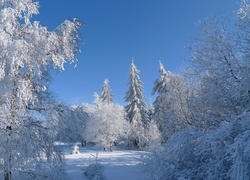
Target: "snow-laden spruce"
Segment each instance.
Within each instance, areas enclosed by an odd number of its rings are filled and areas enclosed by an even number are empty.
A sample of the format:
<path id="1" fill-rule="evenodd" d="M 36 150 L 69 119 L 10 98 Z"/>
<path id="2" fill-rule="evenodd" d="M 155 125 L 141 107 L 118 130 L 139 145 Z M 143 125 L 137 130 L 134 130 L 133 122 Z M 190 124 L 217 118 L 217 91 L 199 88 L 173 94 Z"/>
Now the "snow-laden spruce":
<path id="1" fill-rule="evenodd" d="M 134 62 L 133 58 L 132 61 L 129 74 L 128 91 L 126 92 L 125 101 L 128 103 L 125 107 L 126 115 L 128 120 L 131 125 L 131 131 L 129 139 L 129 148 L 138 148 L 142 149 L 144 145 L 141 138 L 142 137 L 144 136 L 144 131 L 149 119 L 147 112 L 146 105 L 144 101 L 142 100 L 144 99 L 142 82 L 140 79 L 139 75 L 140 71 L 137 68 L 134 63 Z"/>
<path id="2" fill-rule="evenodd" d="M 155 119 L 165 141 L 169 137 L 175 132 L 188 126 L 190 117 L 188 107 L 187 98 L 187 94 L 184 87 L 184 82 L 181 76 L 177 75 L 165 70 L 163 65 L 160 61 L 159 70 L 160 74 L 159 78 L 155 81 L 153 89 L 152 94 L 158 94 L 153 104 L 154 106 L 154 112 L 152 116 L 154 120 Z"/>
<path id="3" fill-rule="evenodd" d="M 1 171 L 4 175 L 4 180 L 9 180 L 17 177 L 25 179 L 32 177 L 38 179 L 44 179 L 45 176 L 53 179 L 61 179 L 58 168 L 61 166 L 62 158 L 60 154 L 55 151 L 49 133 L 48 135 L 49 127 L 44 127 L 43 123 L 36 117 L 45 116 L 48 109 L 53 109 L 53 103 L 48 91 L 48 84 L 50 79 L 49 72 L 52 68 L 64 70 L 64 63 L 71 61 L 75 61 L 75 54 L 77 50 L 77 44 L 78 40 L 77 33 L 80 23 L 75 19 L 71 21 L 66 20 L 53 31 L 48 31 L 46 27 L 41 26 L 38 21 L 31 22 L 31 16 L 39 13 L 38 8 L 40 3 L 30 0 L 0 0 L 0 86 L 0 127 L 1 143 L 0 147 Z M 58 175 L 53 174 L 57 169 Z"/>
<path id="4" fill-rule="evenodd" d="M 104 81 L 103 89 L 102 87 L 102 92 L 100 98 L 102 102 L 105 102 L 109 104 L 112 102 L 114 102 L 113 95 L 111 92 L 111 90 L 109 86 L 109 81 L 110 80 L 106 79 Z"/>
<path id="5" fill-rule="evenodd" d="M 147 121 L 148 123 L 148 118 L 147 114 L 146 105 L 144 101 L 142 100 L 145 98 L 143 94 L 143 88 L 142 84 L 143 84 L 139 76 L 140 71 L 137 68 L 134 63 L 134 62 L 133 58 L 132 61 L 129 74 L 128 90 L 126 93 L 125 100 L 127 103 L 127 105 L 125 107 L 128 119 L 130 123 L 135 125 L 136 126 L 146 125 Z"/>

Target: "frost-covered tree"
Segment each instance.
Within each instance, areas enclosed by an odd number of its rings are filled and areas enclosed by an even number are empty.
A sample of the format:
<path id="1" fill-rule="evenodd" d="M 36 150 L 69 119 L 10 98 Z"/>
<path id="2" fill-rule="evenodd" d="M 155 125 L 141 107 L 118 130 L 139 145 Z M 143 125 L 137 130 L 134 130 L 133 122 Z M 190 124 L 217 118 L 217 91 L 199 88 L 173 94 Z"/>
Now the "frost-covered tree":
<path id="1" fill-rule="evenodd" d="M 239 10 L 237 12 L 238 16 L 237 17 L 237 29 L 239 33 L 237 33 L 237 41 L 239 46 L 238 53 L 242 55 L 242 62 L 240 68 L 240 82 L 239 89 L 237 92 L 237 96 L 241 97 L 239 98 L 238 98 L 240 106 L 240 112 L 243 112 L 250 109 L 250 83 L 249 85 L 250 75 L 249 73 L 250 69 L 250 65 L 249 61 L 250 55 L 249 46 L 250 38 L 249 34 L 250 28 L 250 1 L 248 0 L 242 0 Z"/>
<path id="2" fill-rule="evenodd" d="M 45 114 L 53 105 L 50 100 L 51 97 L 48 90 L 48 83 L 50 79 L 49 72 L 52 68 L 64 70 L 64 63 L 75 60 L 75 54 L 77 50 L 77 44 L 78 40 L 77 33 L 80 23 L 76 20 L 63 22 L 55 31 L 48 31 L 46 27 L 41 26 L 38 21 L 31 22 L 31 16 L 39 13 L 38 8 L 40 3 L 30 0 L 0 0 L 0 85 L 0 117 L 0 127 L 1 142 L 0 149 L 1 169 L 4 174 L 4 179 L 9 180 L 16 177 L 18 172 L 19 179 L 24 175 L 28 175 L 42 179 L 46 176 L 51 176 L 51 172 L 60 165 L 61 155 L 54 150 L 52 142 L 48 133 L 48 127 L 44 127 L 38 117 L 38 114 Z M 58 179 L 63 178 L 59 175 L 50 178 Z"/>
<path id="3" fill-rule="evenodd" d="M 207 128 L 218 127 L 220 124 L 227 116 L 238 115 L 250 108 L 250 103 L 249 69 L 249 39 L 249 1 L 243 1 L 237 15 L 238 17 L 236 23 L 231 23 L 225 20 L 225 18 L 209 18 L 198 23 L 199 30 L 193 43 L 189 47 L 192 57 L 191 62 L 191 66 L 188 73 L 192 82 L 195 82 L 192 85 L 192 95 L 190 98 L 190 103 L 193 115 L 196 121 L 200 121 L 201 126 Z"/>
<path id="4" fill-rule="evenodd" d="M 185 92 L 183 79 L 178 75 L 176 75 L 168 71 L 166 71 L 162 63 L 160 61 L 159 72 L 161 73 L 158 79 L 155 81 L 153 89 L 152 94 L 158 94 L 154 102 L 154 110 L 153 119 L 155 119 L 162 134 L 165 140 L 172 134 L 177 131 L 188 126 L 190 119 L 188 108 L 186 92 Z"/>
<path id="5" fill-rule="evenodd" d="M 111 95 L 111 90 L 109 86 L 109 81 L 110 80 L 106 79 L 104 81 L 103 89 L 102 87 L 102 92 L 100 97 L 103 103 L 104 102 L 105 102 L 109 104 L 109 103 L 114 102 L 113 95 L 112 93 Z"/>
<path id="6" fill-rule="evenodd" d="M 87 122 L 86 127 L 85 134 L 87 142 L 93 142 L 102 147 L 106 150 L 111 150 L 113 149 L 115 144 L 119 142 L 120 139 L 126 138 L 129 129 L 128 128 L 128 124 L 125 118 L 125 112 L 123 107 L 117 104 L 112 103 L 108 104 L 108 103 L 102 101 L 97 94 L 95 96 L 94 105 L 89 105 L 87 110 L 90 117 L 90 120 Z"/>
<path id="7" fill-rule="evenodd" d="M 147 107 L 147 109 L 149 121 L 153 120 L 154 108 L 153 104 L 150 102 Z"/>
<path id="8" fill-rule="evenodd" d="M 145 140 L 145 142 L 143 144 L 143 150 L 153 151 L 158 150 L 161 145 L 162 140 L 162 136 L 156 123 L 154 120 L 151 120 L 148 124 L 144 131 L 144 136 L 143 140 Z"/>
<path id="9" fill-rule="evenodd" d="M 58 128 L 58 132 L 56 135 L 58 140 L 64 142 L 76 143 L 77 142 L 82 142 L 82 145 L 86 144 L 85 143 L 85 134 L 86 124 L 89 119 L 89 116 L 86 109 L 85 105 L 83 105 L 77 106 L 75 105 L 68 108 L 67 106 L 65 109 L 61 114 L 60 112 L 59 121 L 57 126 Z"/>
<path id="10" fill-rule="evenodd" d="M 145 125 L 148 121 L 146 106 L 145 102 L 142 100 L 145 98 L 143 94 L 143 84 L 139 76 L 140 71 L 137 68 L 134 63 L 134 60 L 132 60 L 131 66 L 129 74 L 128 90 L 126 93 L 125 100 L 127 103 L 127 105 L 125 107 L 128 119 L 130 123 L 135 125 L 138 124 L 138 125 L 143 124 Z"/>
<path id="11" fill-rule="evenodd" d="M 125 107 L 127 118 L 131 125 L 132 131 L 131 137 L 130 138 L 130 148 L 132 148 L 131 146 L 141 146 L 140 137 L 140 135 L 144 136 L 144 129 L 146 126 L 149 120 L 148 116 L 145 102 L 142 100 L 144 99 L 142 82 L 140 79 L 139 75 L 140 71 L 137 68 L 134 63 L 134 62 L 133 58 L 132 61 L 131 66 L 129 74 L 128 91 L 126 92 L 125 101 L 128 103 Z"/>
<path id="12" fill-rule="evenodd" d="M 146 161 L 146 173 L 148 174 L 148 178 L 153 180 L 188 179 L 243 179 L 249 179 L 250 175 L 250 162 L 249 164 L 250 156 L 250 145 L 249 147 L 250 140 L 249 112 L 226 120 L 230 123 L 224 123 L 217 129 L 206 132 L 202 131 L 199 129 L 188 129 L 177 132 L 168 139 L 163 149 L 157 152 Z"/>
<path id="13" fill-rule="evenodd" d="M 193 57 L 192 72 L 191 80 L 194 86 L 190 89 L 191 93 L 189 99 L 192 113 L 196 122 L 198 120 L 202 128 L 192 129 L 186 129 L 175 133 L 167 140 L 164 148 L 151 157 L 147 164 L 147 170 L 149 179 L 157 180 L 168 179 L 249 179 L 250 175 L 250 148 L 249 143 L 250 143 L 249 94 L 249 54 L 250 2 L 247 0 L 243 0 L 237 15 L 236 23 L 238 27 L 231 26 L 229 29 L 225 29 L 225 23 L 222 24 L 215 19 L 209 19 L 200 23 L 201 35 L 196 40 L 191 48 Z"/>
<path id="14" fill-rule="evenodd" d="M 243 104 L 239 103 L 240 97 L 240 84 L 241 78 L 239 72 L 241 66 L 236 51 L 235 37 L 230 32 L 225 29 L 224 23 L 219 20 L 214 18 L 215 19 L 208 19 L 199 23 L 200 33 L 195 41 L 190 48 L 192 55 L 192 74 L 192 78 L 197 85 L 193 86 L 195 92 L 190 100 L 192 107 L 193 113 L 196 119 L 202 121 L 201 124 L 204 123 L 205 128 L 216 127 L 220 124 L 222 119 L 226 116 L 241 113 Z"/>

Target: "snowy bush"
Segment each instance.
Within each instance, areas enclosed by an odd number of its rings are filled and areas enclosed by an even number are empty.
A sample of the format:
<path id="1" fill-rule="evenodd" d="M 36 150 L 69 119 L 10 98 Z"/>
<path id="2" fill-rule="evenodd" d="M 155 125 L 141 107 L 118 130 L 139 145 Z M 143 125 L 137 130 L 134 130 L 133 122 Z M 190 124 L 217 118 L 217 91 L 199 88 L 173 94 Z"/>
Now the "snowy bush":
<path id="1" fill-rule="evenodd" d="M 239 116 L 230 118 L 229 123 L 222 124 L 221 127 L 213 131 L 205 132 L 198 130 L 185 130 L 175 133 L 171 137 L 166 143 L 163 149 L 157 152 L 146 160 L 146 171 L 150 179 L 154 180 L 175 179 L 202 179 L 205 177 L 208 179 L 249 179 L 250 175 L 250 113 L 245 113 Z"/>
<path id="2" fill-rule="evenodd" d="M 87 166 L 84 172 L 84 173 L 86 176 L 88 180 L 106 180 L 106 178 L 104 174 L 104 169 L 103 165 L 96 163 L 92 164 L 89 164 L 91 165 Z"/>
<path id="3" fill-rule="evenodd" d="M 77 146 L 76 143 L 73 147 L 72 154 L 80 154 L 79 150 L 79 146 Z"/>
<path id="4" fill-rule="evenodd" d="M 175 133 L 166 143 L 163 150 L 158 151 L 153 155 L 146 161 L 147 166 L 146 167 L 146 172 L 150 179 L 158 180 L 171 179 L 176 179 L 179 177 L 192 176 L 191 170 L 195 164 L 193 161 L 195 160 L 194 150 L 196 146 L 196 140 L 200 135 L 200 131 L 194 132 L 189 130 L 185 130 L 178 133 Z"/>
<path id="5" fill-rule="evenodd" d="M 98 162 L 98 153 L 95 154 L 97 155 L 91 155 L 95 158 L 95 162 L 94 163 L 90 163 L 85 169 L 84 167 L 84 173 L 86 176 L 88 180 L 105 180 L 107 179 L 105 175 L 104 174 L 104 166 L 99 163 Z"/>

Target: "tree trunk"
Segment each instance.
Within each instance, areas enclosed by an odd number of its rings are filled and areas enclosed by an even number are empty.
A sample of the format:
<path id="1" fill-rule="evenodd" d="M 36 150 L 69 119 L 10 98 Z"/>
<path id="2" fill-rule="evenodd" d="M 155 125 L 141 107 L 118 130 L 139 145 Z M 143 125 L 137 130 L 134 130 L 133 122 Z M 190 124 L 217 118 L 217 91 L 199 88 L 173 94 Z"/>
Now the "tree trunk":
<path id="1" fill-rule="evenodd" d="M 7 145 L 9 156 L 9 157 L 4 160 L 4 180 L 11 180 L 11 174 L 12 158 L 11 154 L 12 154 L 10 145 L 9 145 L 11 141 L 11 136 L 14 123 L 15 124 L 17 124 L 17 94 L 18 88 L 16 86 L 16 81 L 14 81 L 14 86 L 13 93 L 11 101 L 11 107 L 10 111 L 11 115 L 11 119 L 9 123 L 9 125 L 7 125 L 6 129 L 7 135 L 8 133 Z"/>
<path id="2" fill-rule="evenodd" d="M 5 170 L 4 173 L 4 180 L 11 180 L 11 171 Z"/>
<path id="3" fill-rule="evenodd" d="M 86 140 L 82 140 L 81 143 L 82 147 L 86 146 Z"/>
<path id="4" fill-rule="evenodd" d="M 4 180 L 11 180 L 11 155 L 9 155 L 9 158 L 4 159 Z M 9 143 L 8 141 L 7 143 Z"/>

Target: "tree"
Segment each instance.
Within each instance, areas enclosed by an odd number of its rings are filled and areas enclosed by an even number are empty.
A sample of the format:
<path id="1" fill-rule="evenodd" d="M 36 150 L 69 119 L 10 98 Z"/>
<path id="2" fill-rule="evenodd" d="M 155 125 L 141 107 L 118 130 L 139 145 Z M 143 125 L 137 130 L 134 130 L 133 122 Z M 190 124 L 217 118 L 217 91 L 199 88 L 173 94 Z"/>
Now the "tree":
<path id="1" fill-rule="evenodd" d="M 200 129 L 188 129 L 177 132 L 170 137 L 162 149 L 154 154 L 146 164 L 146 170 L 149 178 L 154 180 L 171 179 L 202 179 L 205 177 L 208 179 L 249 179 L 250 171 L 250 162 L 249 164 L 250 156 L 250 149 L 249 142 L 250 144 L 249 117 L 249 111 L 236 117 L 231 117 L 228 123 L 223 123 L 219 128 L 205 132 Z"/>
<path id="2" fill-rule="evenodd" d="M 202 126 L 206 128 L 213 127 L 218 127 L 223 119 L 227 116 L 240 114 L 245 108 L 245 103 L 244 101 L 248 99 L 248 90 L 243 88 L 242 80 L 245 79 L 242 75 L 242 67 L 244 67 L 237 51 L 238 43 L 236 39 L 235 33 L 233 33 L 230 25 L 230 30 L 224 25 L 230 23 L 222 19 L 214 18 L 210 18 L 203 21 L 200 21 L 198 26 L 200 31 L 195 40 L 189 47 L 192 55 L 191 67 L 192 71 L 190 72 L 192 80 L 196 82 L 196 85 L 194 90 L 195 92 L 190 102 L 192 102 L 192 108 L 196 119 L 203 122 L 199 123 L 204 125 Z"/>
<path id="3" fill-rule="evenodd" d="M 127 92 L 126 93 L 125 100 L 127 103 L 127 105 L 125 107 L 126 112 L 130 123 L 133 124 L 146 124 L 148 120 L 146 106 L 145 102 L 142 100 L 145 98 L 143 94 L 143 89 L 142 82 L 140 79 L 139 74 L 140 72 L 135 65 L 133 59 L 131 65 L 131 66 L 129 74 L 129 81 L 128 85 L 129 87 Z"/>
<path id="4" fill-rule="evenodd" d="M 31 22 L 31 16 L 39 13 L 38 9 L 39 3 L 31 0 L 0 0 L 1 7 L 0 12 L 0 72 L 0 107 L 2 111 L 0 113 L 0 123 L 1 145 L 0 149 L 1 167 L 4 173 L 4 179 L 9 180 L 19 172 L 21 175 L 26 174 L 33 176 L 47 176 L 45 173 L 51 171 L 60 165 L 61 156 L 54 150 L 53 143 L 48 132 L 48 127 L 44 127 L 37 114 L 45 114 L 53 105 L 48 88 L 48 83 L 50 79 L 49 72 L 52 68 L 63 70 L 64 63 L 71 61 L 75 61 L 75 54 L 77 51 L 78 38 L 77 33 L 80 24 L 75 18 L 72 22 L 67 20 L 63 23 L 54 31 L 50 32 L 37 21 Z M 52 177 L 59 180 L 62 177 Z"/>
<path id="5" fill-rule="evenodd" d="M 151 120 L 148 124 L 146 128 L 144 130 L 144 135 L 145 133 L 144 137 L 145 136 L 143 140 L 146 141 L 142 144 L 144 144 L 144 149 L 148 150 L 149 151 L 153 151 L 157 150 L 161 146 L 162 138 L 161 132 L 160 132 L 158 127 L 155 121 L 156 120 Z"/>
<path id="6" fill-rule="evenodd" d="M 186 127 L 189 123 L 190 119 L 186 94 L 184 86 L 184 82 L 181 77 L 170 72 L 166 71 L 162 63 L 160 61 L 159 72 L 161 73 L 158 79 L 155 81 L 152 93 L 153 95 L 157 93 L 157 96 L 154 102 L 154 111 L 153 118 L 157 122 L 159 129 L 162 133 L 164 140 L 166 140 L 171 135 L 175 132 L 181 129 Z"/>
<path id="7" fill-rule="evenodd" d="M 199 121 L 199 128 L 191 129 L 187 129 L 174 133 L 167 141 L 162 151 L 156 153 L 149 162 L 147 170 L 151 179 L 204 179 L 205 176 L 208 179 L 249 179 L 250 175 L 250 145 L 249 102 L 249 58 L 250 2 L 247 0 L 243 0 L 240 9 L 237 14 L 236 30 L 232 25 L 229 29 L 224 28 L 226 24 L 217 19 L 207 19 L 199 25 L 201 33 L 191 46 L 192 56 L 192 60 L 190 77 L 191 83 L 189 86 L 195 85 L 190 89 L 189 99 L 193 116 L 194 115 L 195 121 Z"/>
<path id="8" fill-rule="evenodd" d="M 111 91 L 108 83 L 109 83 L 108 79 L 105 79 L 104 82 L 103 89 L 102 87 L 102 92 L 100 97 L 103 103 L 104 102 L 105 102 L 109 104 L 112 102 L 114 102 L 113 95 L 112 93 L 111 95 Z"/>
<path id="9" fill-rule="evenodd" d="M 132 143 L 134 144 L 129 146 L 134 146 L 134 145 L 138 146 L 140 143 L 140 135 L 144 134 L 144 129 L 146 126 L 149 120 L 148 116 L 145 102 L 142 100 L 145 98 L 143 94 L 142 86 L 142 82 L 140 79 L 139 74 L 140 72 L 135 65 L 133 60 L 132 58 L 131 69 L 130 67 L 129 77 L 129 81 L 128 85 L 129 87 L 127 92 L 126 93 L 125 100 L 127 103 L 126 107 L 125 105 L 125 109 L 127 116 L 129 122 L 130 122 L 132 129 L 132 133 L 131 135 L 135 137 L 131 137 L 131 142 L 134 142 Z"/>
<path id="10" fill-rule="evenodd" d="M 248 73 L 250 69 L 249 62 L 249 32 L 250 28 L 249 23 L 249 0 L 243 0 L 235 18 L 236 22 L 232 23 L 221 17 L 209 18 L 203 21 L 200 21 L 198 25 L 199 31 L 193 43 L 189 47 L 192 56 L 190 68 L 188 73 L 193 82 L 195 82 L 192 95 L 190 100 L 195 120 L 200 122 L 201 126 L 204 128 L 213 128 L 218 127 L 225 117 L 241 114 L 250 108 L 250 88 L 249 83 L 250 77 Z"/>
<path id="11" fill-rule="evenodd" d="M 119 140 L 126 137 L 126 134 L 128 130 L 128 125 L 126 120 L 125 119 L 125 115 L 124 108 L 121 106 L 116 104 L 103 102 L 102 101 L 97 94 L 95 96 L 94 105 L 90 106 L 88 106 L 88 113 L 90 117 L 90 119 L 87 123 L 85 133 L 86 131 L 86 140 L 89 142 L 93 142 L 100 146 L 104 148 L 104 150 L 112 150 L 114 144 L 118 143 Z"/>
<path id="12" fill-rule="evenodd" d="M 148 105 L 147 104 L 147 109 L 149 121 L 153 120 L 153 116 L 155 109 L 154 111 L 154 107 L 151 101 L 151 99 Z"/>
<path id="13" fill-rule="evenodd" d="M 86 113 L 86 109 L 85 105 L 77 106 L 76 105 L 69 107 L 65 107 L 64 111 L 59 115 L 59 121 L 57 126 L 58 128 L 58 132 L 56 135 L 58 140 L 64 142 L 76 143 L 77 142 L 82 142 L 82 145 L 84 145 L 85 139 L 85 132 L 87 121 L 89 121 L 89 116 L 87 112 Z"/>

